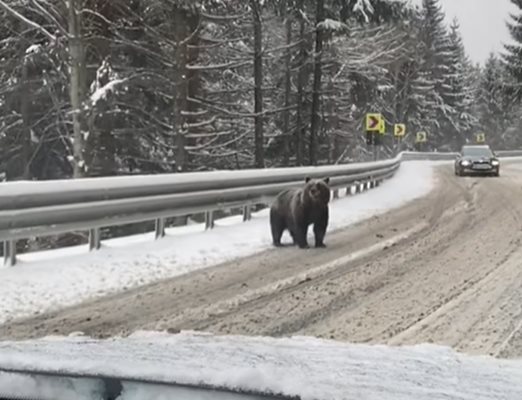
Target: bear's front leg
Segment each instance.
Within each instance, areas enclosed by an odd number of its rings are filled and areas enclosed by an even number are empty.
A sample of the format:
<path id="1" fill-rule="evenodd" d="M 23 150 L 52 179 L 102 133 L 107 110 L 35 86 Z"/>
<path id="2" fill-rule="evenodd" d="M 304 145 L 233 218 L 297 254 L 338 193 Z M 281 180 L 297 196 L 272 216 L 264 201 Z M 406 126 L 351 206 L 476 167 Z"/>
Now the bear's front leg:
<path id="1" fill-rule="evenodd" d="M 298 224 L 298 225 L 295 231 L 295 240 L 298 246 L 302 249 L 310 248 L 307 242 L 307 235 L 308 225 L 306 224 Z"/>
<path id="2" fill-rule="evenodd" d="M 314 225 L 315 247 L 318 248 L 323 248 L 327 246 L 324 243 L 324 238 L 326 233 L 328 222 L 328 209 L 326 209 L 322 214 L 320 219 L 316 221 L 315 221 Z"/>

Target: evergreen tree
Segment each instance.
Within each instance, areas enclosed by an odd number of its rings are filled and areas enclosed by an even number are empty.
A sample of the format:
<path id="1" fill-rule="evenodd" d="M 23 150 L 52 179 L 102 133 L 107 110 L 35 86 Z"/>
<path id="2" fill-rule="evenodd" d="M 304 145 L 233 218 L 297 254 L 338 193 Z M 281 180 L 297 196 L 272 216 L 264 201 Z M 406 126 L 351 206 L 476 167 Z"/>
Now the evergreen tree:
<path id="1" fill-rule="evenodd" d="M 510 88 L 514 91 L 518 98 L 522 97 L 522 92 L 519 85 L 522 83 L 522 0 L 510 0 L 518 9 L 518 14 L 511 14 L 511 21 L 507 23 L 513 42 L 504 46 L 506 51 L 504 58 L 505 65 L 507 70 L 515 81 L 515 85 Z"/>
<path id="2" fill-rule="evenodd" d="M 509 117 L 513 108 L 510 96 L 506 90 L 506 78 L 509 73 L 499 58 L 493 54 L 491 54 L 485 64 L 480 83 L 479 94 L 477 99 L 478 105 L 478 114 L 480 123 L 480 127 L 486 134 L 491 145 L 497 148 L 501 148 L 506 146 L 506 142 L 511 141 L 506 136 L 507 131 L 510 124 Z"/>
<path id="3" fill-rule="evenodd" d="M 425 106 L 434 108 L 427 113 L 427 128 L 434 145 L 438 145 L 448 142 L 442 129 L 449 124 L 454 110 L 449 104 L 452 96 L 450 81 L 449 57 L 451 52 L 449 36 L 444 23 L 445 15 L 438 0 L 423 0 L 423 4 L 421 21 L 420 38 L 422 42 L 423 58 L 419 75 L 420 86 L 425 93 Z M 433 90 L 430 94 L 431 87 Z"/>
<path id="4" fill-rule="evenodd" d="M 449 90 L 446 94 L 446 100 L 449 107 L 447 108 L 453 112 L 449 116 L 448 132 L 452 135 L 447 139 L 450 139 L 454 147 L 459 147 L 464 143 L 474 124 L 475 120 L 471 113 L 471 108 L 473 100 L 473 92 L 471 74 L 471 64 L 466 54 L 460 33 L 460 27 L 458 21 L 454 19 L 450 28 L 448 55 L 447 61 L 448 65 L 447 83 Z"/>

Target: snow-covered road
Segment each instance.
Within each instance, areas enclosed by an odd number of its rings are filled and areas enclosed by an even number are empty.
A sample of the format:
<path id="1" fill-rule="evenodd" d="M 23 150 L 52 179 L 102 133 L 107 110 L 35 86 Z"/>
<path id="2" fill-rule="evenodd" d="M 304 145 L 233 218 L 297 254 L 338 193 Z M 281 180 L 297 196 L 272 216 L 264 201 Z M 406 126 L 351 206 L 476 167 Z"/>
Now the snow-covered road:
<path id="1" fill-rule="evenodd" d="M 266 209 L 253 215 L 253 220 L 243 224 L 241 217 L 232 217 L 216 221 L 216 229 L 206 232 L 202 224 L 167 230 L 167 238 L 154 242 L 153 233 L 105 241 L 100 251 L 88 254 L 85 246 L 20 255 L 20 264 L 10 269 L 0 269 L 0 324 L 18 318 L 31 316 L 154 282 L 177 276 L 192 271 L 262 251 L 272 246 Z M 387 181 L 380 187 L 354 197 L 342 197 L 331 204 L 331 215 L 330 232 L 402 205 L 429 192 L 433 186 L 433 166 L 442 162 L 405 162 L 393 179 Z"/>

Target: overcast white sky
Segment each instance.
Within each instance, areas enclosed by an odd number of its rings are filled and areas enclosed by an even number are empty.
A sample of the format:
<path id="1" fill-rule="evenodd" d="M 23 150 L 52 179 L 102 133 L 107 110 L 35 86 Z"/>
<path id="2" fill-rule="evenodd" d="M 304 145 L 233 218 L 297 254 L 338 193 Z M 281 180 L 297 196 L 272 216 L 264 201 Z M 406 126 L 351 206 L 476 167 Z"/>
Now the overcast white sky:
<path id="1" fill-rule="evenodd" d="M 503 48 L 502 44 L 510 41 L 510 36 L 505 23 L 509 18 L 509 12 L 516 12 L 516 9 L 509 0 L 441 0 L 441 4 L 445 12 L 449 23 L 456 16 L 460 23 L 462 36 L 468 53 L 472 61 L 481 63 L 485 61 L 491 51 L 497 52 L 501 52 Z M 410 0 L 415 4 L 421 4 L 423 0 Z"/>

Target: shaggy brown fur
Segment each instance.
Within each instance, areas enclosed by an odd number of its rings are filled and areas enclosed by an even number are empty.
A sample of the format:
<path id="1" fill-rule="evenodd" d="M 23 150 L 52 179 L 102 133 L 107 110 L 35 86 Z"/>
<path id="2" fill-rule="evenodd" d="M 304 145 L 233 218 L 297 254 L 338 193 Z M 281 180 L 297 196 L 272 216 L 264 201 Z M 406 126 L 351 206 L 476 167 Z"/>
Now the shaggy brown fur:
<path id="1" fill-rule="evenodd" d="M 328 205 L 330 200 L 329 178 L 321 180 L 317 180 L 306 177 L 304 187 L 297 189 L 287 189 L 280 193 L 276 198 L 270 209 L 270 220 L 273 242 L 274 246 L 281 246 L 281 238 L 285 229 L 288 229 L 294 241 L 300 248 L 308 248 L 307 237 L 307 233 L 309 225 L 314 224 L 315 247 L 326 247 L 324 243 L 324 239 L 328 223 L 329 213 Z"/>

